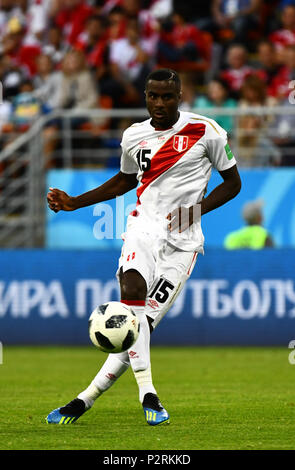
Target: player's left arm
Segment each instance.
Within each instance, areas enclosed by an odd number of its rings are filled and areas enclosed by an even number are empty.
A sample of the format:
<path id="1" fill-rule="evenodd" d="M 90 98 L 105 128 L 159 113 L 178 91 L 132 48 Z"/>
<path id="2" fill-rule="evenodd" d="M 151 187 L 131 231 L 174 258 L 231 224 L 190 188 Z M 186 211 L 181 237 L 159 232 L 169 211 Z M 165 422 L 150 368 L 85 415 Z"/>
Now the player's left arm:
<path id="1" fill-rule="evenodd" d="M 194 223 L 198 217 L 203 215 L 223 205 L 235 197 L 240 192 L 241 186 L 241 180 L 236 164 L 230 168 L 219 172 L 223 180 L 221 184 L 214 188 L 210 194 L 199 203 L 188 208 L 181 207 L 168 214 L 167 219 L 171 221 L 168 225 L 168 230 L 173 231 L 177 230 L 181 233 Z"/>
<path id="2" fill-rule="evenodd" d="M 236 164 L 228 169 L 219 172 L 223 180 L 223 182 L 212 190 L 212 192 L 205 198 L 201 202 L 201 216 L 223 205 L 232 199 L 237 196 L 241 189 L 241 180 Z"/>

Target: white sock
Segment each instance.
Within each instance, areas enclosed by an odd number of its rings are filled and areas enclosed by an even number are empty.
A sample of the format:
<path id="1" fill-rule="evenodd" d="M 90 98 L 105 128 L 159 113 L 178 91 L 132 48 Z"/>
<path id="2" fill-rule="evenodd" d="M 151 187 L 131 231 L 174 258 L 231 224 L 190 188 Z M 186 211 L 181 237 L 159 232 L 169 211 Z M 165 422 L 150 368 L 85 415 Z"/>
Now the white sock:
<path id="1" fill-rule="evenodd" d="M 130 363 L 139 388 L 139 399 L 142 403 L 145 393 L 152 393 L 156 394 L 156 391 L 153 385 L 152 380 L 150 360 L 150 332 L 148 320 L 144 312 L 145 308 L 145 301 L 141 306 L 137 301 L 135 306 L 131 301 L 128 303 L 137 315 L 140 322 L 140 329 L 139 336 L 136 342 L 128 351 Z"/>
<path id="2" fill-rule="evenodd" d="M 113 385 L 116 381 L 128 368 L 130 364 L 127 351 L 121 353 L 115 354 L 109 354 L 105 362 L 89 386 L 82 392 L 78 396 L 78 398 L 82 399 L 85 403 L 87 409 L 91 408 L 96 400 L 99 396 Z"/>
<path id="3" fill-rule="evenodd" d="M 134 373 L 139 389 L 139 399 L 141 403 L 143 402 L 145 394 L 150 393 L 158 394 L 157 393 L 152 382 L 151 367 L 149 366 L 146 370 L 135 372 Z"/>
<path id="4" fill-rule="evenodd" d="M 91 382 L 91 384 L 76 397 L 84 401 L 86 409 L 88 409 L 92 407 L 96 398 L 101 395 L 102 392 Z"/>

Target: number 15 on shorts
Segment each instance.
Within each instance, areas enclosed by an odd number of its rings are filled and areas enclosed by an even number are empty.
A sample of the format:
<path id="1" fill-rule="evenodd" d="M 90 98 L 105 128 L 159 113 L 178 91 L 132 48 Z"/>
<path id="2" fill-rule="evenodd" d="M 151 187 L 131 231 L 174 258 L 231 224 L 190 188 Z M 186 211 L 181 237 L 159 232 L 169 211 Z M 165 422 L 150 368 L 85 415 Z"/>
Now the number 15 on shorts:
<path id="1" fill-rule="evenodd" d="M 154 298 L 157 302 L 161 303 L 165 303 L 167 300 L 170 294 L 173 290 L 174 289 L 174 285 L 170 282 L 165 279 L 162 278 L 161 277 L 153 290 L 149 296 L 150 298 Z"/>

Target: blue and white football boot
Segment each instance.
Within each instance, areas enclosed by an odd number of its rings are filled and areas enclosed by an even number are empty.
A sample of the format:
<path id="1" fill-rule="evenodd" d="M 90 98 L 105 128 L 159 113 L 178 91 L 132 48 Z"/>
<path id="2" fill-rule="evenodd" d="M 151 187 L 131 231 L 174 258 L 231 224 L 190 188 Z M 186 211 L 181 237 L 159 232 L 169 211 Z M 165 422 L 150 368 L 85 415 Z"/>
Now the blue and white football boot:
<path id="1" fill-rule="evenodd" d="M 165 424 L 169 424 L 170 417 L 168 413 L 164 408 L 161 403 L 159 399 L 155 394 L 151 393 L 147 393 L 144 397 L 143 403 L 142 404 L 146 420 L 147 423 L 152 426 Z"/>
<path id="2" fill-rule="evenodd" d="M 61 407 L 50 412 L 46 419 L 46 423 L 63 424 L 71 424 L 75 422 L 79 417 L 87 411 L 85 407 L 84 401 L 78 398 L 73 399 L 73 400 L 63 407 Z"/>

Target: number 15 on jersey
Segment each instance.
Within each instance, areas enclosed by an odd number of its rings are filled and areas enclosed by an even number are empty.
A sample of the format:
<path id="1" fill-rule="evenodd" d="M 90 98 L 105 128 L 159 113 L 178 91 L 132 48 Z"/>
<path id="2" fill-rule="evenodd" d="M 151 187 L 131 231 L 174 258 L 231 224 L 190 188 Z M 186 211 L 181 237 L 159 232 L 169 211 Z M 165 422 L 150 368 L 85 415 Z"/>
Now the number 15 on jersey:
<path id="1" fill-rule="evenodd" d="M 136 157 L 140 170 L 144 172 L 149 170 L 151 166 L 151 159 L 147 156 L 151 154 L 151 150 L 149 149 L 141 149 L 137 152 Z"/>

